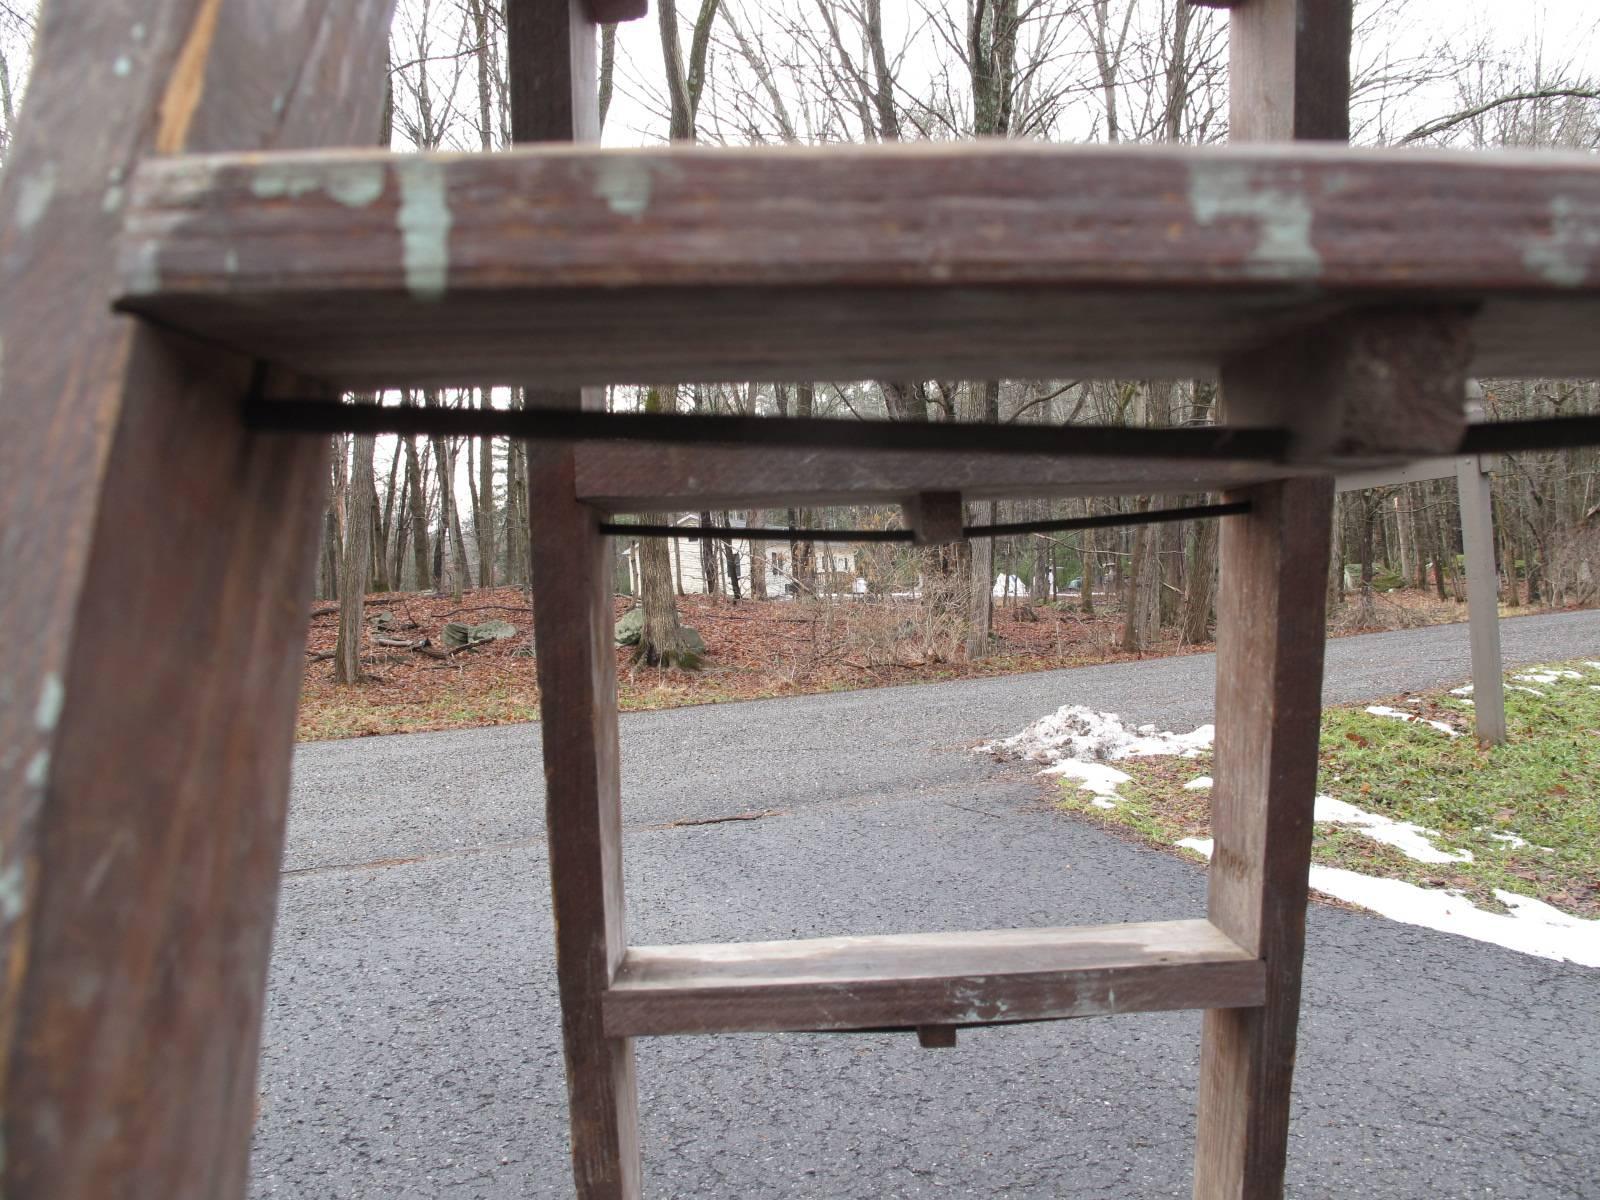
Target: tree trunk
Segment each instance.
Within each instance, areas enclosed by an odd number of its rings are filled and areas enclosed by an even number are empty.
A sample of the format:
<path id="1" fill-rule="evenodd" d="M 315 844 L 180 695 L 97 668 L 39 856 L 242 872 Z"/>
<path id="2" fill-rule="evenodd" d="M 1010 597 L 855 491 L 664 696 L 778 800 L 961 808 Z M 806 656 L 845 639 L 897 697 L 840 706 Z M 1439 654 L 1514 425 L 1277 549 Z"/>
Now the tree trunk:
<path id="1" fill-rule="evenodd" d="M 641 538 L 639 545 L 640 588 L 645 620 L 634 659 L 653 666 L 695 669 L 701 665 L 699 656 L 689 650 L 676 606 L 673 584 L 673 559 L 682 557 L 671 555 L 666 538 Z M 650 388 L 646 394 L 645 411 L 651 413 L 676 411 L 676 394 L 674 384 L 665 398 L 661 389 Z M 672 514 L 649 514 L 642 519 L 648 524 L 672 524 Z"/>
<path id="2" fill-rule="evenodd" d="M 408 436 L 403 439 L 406 448 L 408 486 L 411 500 L 410 531 L 414 560 L 414 589 L 419 592 L 428 590 L 433 586 L 434 580 L 430 562 L 428 508 L 423 482 L 423 474 L 415 437 Z"/>
<path id="3" fill-rule="evenodd" d="M 1182 638 L 1185 644 L 1194 645 L 1211 640 L 1217 569 L 1219 525 L 1216 519 L 1197 522 L 1183 601 L 1182 622 Z"/>
<path id="4" fill-rule="evenodd" d="M 372 559 L 373 502 L 375 498 L 373 475 L 375 436 L 361 433 L 354 438 L 354 451 L 350 474 L 348 519 L 343 551 L 339 595 L 340 606 L 334 676 L 338 684 L 354 684 L 361 681 L 360 653 L 363 627 L 363 604 L 370 578 Z M 375 397 L 361 397 L 359 403 L 374 403 Z"/>
<path id="5" fill-rule="evenodd" d="M 494 588 L 497 575 L 496 567 L 497 547 L 494 493 L 494 438 L 484 437 L 479 440 L 479 473 L 477 494 L 478 506 L 474 515 L 474 520 L 479 556 L 479 586 L 485 588 Z M 480 409 L 491 408 L 489 389 L 480 389 Z"/>
<path id="6" fill-rule="evenodd" d="M 762 601 L 768 599 L 767 590 L 766 559 L 767 545 L 765 541 L 752 540 L 748 541 L 750 557 L 749 577 L 750 581 L 750 595 L 753 600 Z M 760 527 L 762 513 L 757 510 L 750 510 L 746 515 L 747 526 L 754 528 Z"/>

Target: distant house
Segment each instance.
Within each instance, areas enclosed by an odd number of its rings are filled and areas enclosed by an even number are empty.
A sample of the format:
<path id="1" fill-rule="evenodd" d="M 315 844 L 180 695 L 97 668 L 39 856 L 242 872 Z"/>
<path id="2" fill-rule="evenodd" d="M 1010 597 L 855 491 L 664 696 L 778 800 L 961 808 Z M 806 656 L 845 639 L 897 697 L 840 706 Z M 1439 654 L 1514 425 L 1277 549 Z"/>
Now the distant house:
<path id="1" fill-rule="evenodd" d="M 856 548 L 845 543 L 813 542 L 817 580 L 806 585 L 833 592 L 863 591 L 864 585 L 858 587 Z M 689 538 L 668 541 L 674 587 L 682 594 L 705 594 L 707 590 L 699 539 Z M 784 540 L 764 542 L 766 566 L 766 593 L 768 597 L 782 597 L 796 592 L 790 542 Z M 734 537 L 732 544 L 738 565 L 740 593 L 749 595 L 751 543 L 744 537 Z M 626 566 L 630 592 L 637 596 L 641 588 L 636 546 L 634 542 L 624 547 L 621 556 Z M 727 592 L 725 543 L 719 542 L 718 570 L 723 592 Z M 687 530 L 697 529 L 700 521 L 695 514 L 682 514 L 673 523 Z M 746 523 L 741 516 L 732 516 L 729 525 L 741 529 Z"/>

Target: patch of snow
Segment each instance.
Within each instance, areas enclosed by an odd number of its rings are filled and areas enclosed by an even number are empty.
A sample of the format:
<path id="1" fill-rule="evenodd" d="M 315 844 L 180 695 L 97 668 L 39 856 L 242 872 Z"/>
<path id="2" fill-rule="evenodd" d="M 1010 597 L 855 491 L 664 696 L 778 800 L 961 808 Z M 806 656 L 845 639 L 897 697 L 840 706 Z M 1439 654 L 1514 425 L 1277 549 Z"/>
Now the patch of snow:
<path id="1" fill-rule="evenodd" d="M 1583 679 L 1580 673 L 1568 670 L 1552 668 L 1548 669 L 1540 668 L 1513 677 L 1520 682 L 1547 685 L 1554 684 L 1563 679 Z"/>
<path id="2" fill-rule="evenodd" d="M 1399 850 L 1414 861 L 1431 863 L 1474 862 L 1473 852 L 1465 849 L 1446 851 L 1438 849 L 1430 839 L 1435 833 L 1411 822 L 1401 822 L 1380 814 L 1370 813 L 1346 802 L 1328 796 L 1318 795 L 1315 801 L 1314 821 L 1352 826 L 1371 839 Z"/>
<path id="3" fill-rule="evenodd" d="M 1485 912 L 1457 892 L 1421 888 L 1403 881 L 1377 878 L 1338 868 L 1311 865 L 1310 886 L 1316 890 L 1394 920 L 1497 945 L 1526 954 L 1600 968 L 1600 921 L 1573 917 L 1538 900 L 1495 889 L 1495 897 L 1512 911 L 1506 915 Z M 1213 849 L 1211 839 L 1184 838 L 1177 844 L 1210 857 Z"/>
<path id="4" fill-rule="evenodd" d="M 1451 690 L 1449 694 L 1463 697 L 1472 695 L 1474 690 L 1474 685 L 1468 684 Z"/>
<path id="5" fill-rule="evenodd" d="M 1505 843 L 1515 850 L 1525 847 L 1529 844 L 1526 840 L 1514 834 L 1503 832 L 1492 832 L 1488 834 L 1491 839 Z"/>
<path id="6" fill-rule="evenodd" d="M 1521 686 L 1514 684 L 1505 684 L 1506 691 L 1520 691 L 1540 697 L 1544 697 L 1545 693 L 1531 687 Z"/>
<path id="7" fill-rule="evenodd" d="M 1095 797 L 1109 801 L 1118 795 L 1118 787 L 1132 778 L 1128 774 L 1101 762 L 1085 761 L 1068 759 L 1060 761 L 1045 769 L 1041 774 L 1057 775 L 1076 780 L 1080 789 L 1093 793 Z M 1113 807 L 1108 803 L 1100 807 Z"/>
<path id="8" fill-rule="evenodd" d="M 1422 718 L 1404 711 L 1381 705 L 1366 706 L 1365 711 L 1372 715 L 1395 718 L 1410 723 L 1419 723 L 1427 725 L 1453 738 L 1460 737 L 1460 733 L 1444 722 Z"/>
<path id="9" fill-rule="evenodd" d="M 1600 662 L 1585 660 L 1584 665 L 1596 670 L 1600 670 Z"/>
<path id="10" fill-rule="evenodd" d="M 1105 809 L 1115 809 L 1117 806 L 1115 802 L 1102 796 L 1097 795 L 1092 798 L 1090 802 L 1094 807 Z"/>
<path id="11" fill-rule="evenodd" d="M 1183 785 L 1185 790 L 1194 790 L 1209 789 L 1213 787 L 1213 778 L 1205 775 L 1191 780 Z"/>
<path id="12" fill-rule="evenodd" d="M 1150 732 L 1128 729 L 1117 714 L 1101 712 L 1079 705 L 1064 705 L 1054 713 L 1035 721 L 1019 734 L 982 745 L 978 751 L 1051 765 L 1067 761 L 1104 762 L 1139 756 L 1186 754 L 1193 757 L 1212 745 L 1215 726 L 1204 725 L 1187 734 L 1154 731 L 1154 726 L 1143 727 Z"/>

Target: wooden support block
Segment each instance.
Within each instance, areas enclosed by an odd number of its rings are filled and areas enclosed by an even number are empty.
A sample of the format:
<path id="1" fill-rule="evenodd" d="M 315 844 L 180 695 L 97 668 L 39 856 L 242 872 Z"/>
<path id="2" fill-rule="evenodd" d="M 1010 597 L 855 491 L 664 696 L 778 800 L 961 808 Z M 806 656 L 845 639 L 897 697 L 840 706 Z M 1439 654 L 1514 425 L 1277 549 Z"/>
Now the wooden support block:
<path id="1" fill-rule="evenodd" d="M 870 1030 L 1054 1020 L 1129 1012 L 1255 1005 L 1263 999 L 1261 963 L 1205 920 L 1062 928 L 829 938 L 774 942 L 630 948 L 604 998 L 605 1030 L 613 1037 L 726 1032 Z"/>
<path id="2" fill-rule="evenodd" d="M 919 492 L 902 505 L 904 517 L 917 545 L 935 545 L 959 542 L 963 538 L 964 511 L 961 492 L 956 491 Z"/>
<path id="3" fill-rule="evenodd" d="M 1352 465 L 1454 453 L 1467 426 L 1464 399 L 1472 351 L 1469 313 L 1458 307 L 1423 306 L 1355 312 L 1228 362 L 1223 371 L 1229 421 L 1290 429 L 1290 462 Z"/>
<path id="4" fill-rule="evenodd" d="M 957 1027 L 948 1025 L 926 1025 L 915 1028 L 920 1048 L 954 1048 L 957 1044 Z"/>
<path id="5" fill-rule="evenodd" d="M 379 129 L 389 0 L 229 0 L 51 0 L 41 14 L 29 100 L 0 184 L 0 627 L 11 633 L 0 688 L 0 1191 L 10 1200 L 102 1200 L 106 1197 L 225 1200 L 245 1195 L 264 992 L 278 883 L 301 656 L 327 472 L 324 439 L 262 436 L 245 430 L 237 401 L 251 378 L 250 362 L 110 314 L 105 304 L 129 165 L 152 151 L 292 148 L 369 142 Z"/>

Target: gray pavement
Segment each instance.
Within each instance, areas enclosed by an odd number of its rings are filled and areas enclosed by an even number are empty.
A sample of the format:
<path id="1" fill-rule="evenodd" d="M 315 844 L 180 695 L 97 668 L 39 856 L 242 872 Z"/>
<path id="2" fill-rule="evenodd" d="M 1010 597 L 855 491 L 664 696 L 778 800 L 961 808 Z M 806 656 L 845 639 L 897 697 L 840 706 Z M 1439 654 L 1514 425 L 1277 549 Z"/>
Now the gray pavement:
<path id="1" fill-rule="evenodd" d="M 255 1197 L 556 1197 L 570 1195 L 536 725 L 310 745 L 297 752 L 294 804 L 270 993 L 252 1193 Z M 1024 676 L 631 715 L 622 720 L 630 936 L 637 942 L 725 940 L 1173 918 L 1203 914 L 1203 869 L 1117 839 L 1043 806 L 1037 782 L 962 752 L 977 740 L 1014 730 L 1062 703 L 1083 703 L 1179 729 L 1211 719 L 1214 661 L 1196 656 Z M 1200 1016 L 1182 1012 L 966 1032 L 956 1050 L 919 1051 L 912 1036 L 759 1035 L 648 1040 L 638 1043 L 642 1135 L 650 1197 L 1187 1196 Z M 1290 1194 L 1308 1197 L 1600 1197 L 1600 973 L 1319 905 L 1309 919 L 1305 1015 L 1291 1135 Z M 1330 641 L 1327 699 L 1373 698 L 1468 677 L 1465 625 Z M 1600 655 L 1600 612 L 1504 621 L 1508 662 Z M 762 820 L 672 825 L 760 811 Z"/>

